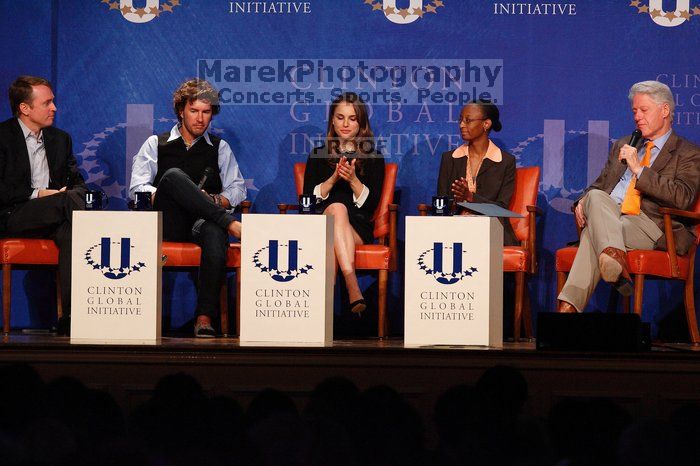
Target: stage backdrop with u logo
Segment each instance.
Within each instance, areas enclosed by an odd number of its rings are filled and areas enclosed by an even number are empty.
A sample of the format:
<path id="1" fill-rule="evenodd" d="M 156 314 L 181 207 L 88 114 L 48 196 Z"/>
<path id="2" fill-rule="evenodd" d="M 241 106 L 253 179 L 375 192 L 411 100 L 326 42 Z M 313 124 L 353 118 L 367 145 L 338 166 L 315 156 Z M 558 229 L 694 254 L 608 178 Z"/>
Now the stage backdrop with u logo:
<path id="1" fill-rule="evenodd" d="M 576 236 L 570 204 L 603 167 L 611 141 L 631 132 L 633 124 L 626 93 L 631 83 L 654 78 L 670 85 L 676 98 L 675 130 L 684 137 L 700 142 L 700 75 L 695 44 L 700 33 L 700 0 L 537 1 L 505 2 L 489 0 L 330 0 L 258 1 L 202 0 L 0 0 L 0 34 L 2 38 L 0 88 L 6 89 L 17 74 L 48 76 L 55 85 L 58 109 L 57 125 L 72 134 L 76 156 L 88 182 L 110 195 L 110 208 L 124 208 L 132 157 L 148 135 L 169 130 L 176 120 L 171 107 L 172 92 L 185 77 L 204 76 L 220 87 L 223 106 L 211 130 L 231 144 L 240 164 L 255 212 L 274 212 L 276 204 L 294 199 L 292 165 L 302 160 L 326 129 L 327 102 L 344 89 L 359 92 L 371 105 L 371 122 L 383 153 L 399 166 L 397 189 L 402 218 L 434 195 L 440 154 L 460 143 L 457 119 L 461 102 L 488 95 L 500 105 L 504 131 L 492 135 L 498 145 L 515 156 L 519 166 L 539 165 L 543 170 L 538 203 L 546 212 L 538 224 L 539 272 L 530 285 L 533 309 L 553 309 L 555 295 L 554 252 Z M 40 325 L 50 318 L 51 292 L 41 272 L 31 272 L 15 282 L 15 309 L 29 308 L 29 313 L 15 311 L 13 326 Z M 671 311 L 682 304 L 678 285 L 649 283 L 643 317 L 657 325 L 681 317 Z M 166 275 L 164 308 L 176 325 L 190 318 L 194 303 L 192 280 L 186 275 Z M 393 278 L 390 308 L 394 332 L 401 332 L 401 277 L 399 272 Z M 607 309 L 610 292 L 604 288 L 594 297 L 590 308 Z M 10 117 L 9 105 L 1 106 L 0 117 Z"/>

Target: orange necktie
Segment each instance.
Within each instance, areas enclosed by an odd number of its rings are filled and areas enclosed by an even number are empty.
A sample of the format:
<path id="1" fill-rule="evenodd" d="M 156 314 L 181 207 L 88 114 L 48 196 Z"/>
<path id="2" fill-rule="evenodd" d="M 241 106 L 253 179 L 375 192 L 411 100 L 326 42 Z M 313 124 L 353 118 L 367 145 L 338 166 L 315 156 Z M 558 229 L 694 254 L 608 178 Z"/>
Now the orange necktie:
<path id="1" fill-rule="evenodd" d="M 637 179 L 636 175 L 633 175 L 622 203 L 621 206 L 621 213 L 628 215 L 639 215 L 641 208 L 641 192 L 635 188 Z M 651 151 L 654 146 L 654 142 L 649 140 L 646 144 L 646 151 L 640 165 L 648 168 L 651 156 Z"/>

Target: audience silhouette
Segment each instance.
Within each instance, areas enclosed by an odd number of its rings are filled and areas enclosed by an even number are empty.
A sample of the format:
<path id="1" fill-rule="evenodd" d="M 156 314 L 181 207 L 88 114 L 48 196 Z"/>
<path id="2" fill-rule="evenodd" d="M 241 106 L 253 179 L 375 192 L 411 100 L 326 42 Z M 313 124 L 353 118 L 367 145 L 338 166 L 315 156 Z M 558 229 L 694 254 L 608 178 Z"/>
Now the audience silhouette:
<path id="1" fill-rule="evenodd" d="M 321 381 L 308 396 L 304 407 L 282 390 L 267 389 L 255 394 L 245 409 L 234 399 L 218 395 L 210 397 L 194 377 L 183 373 L 164 376 L 157 384 L 150 397 L 125 417 L 112 396 L 106 391 L 89 388 L 75 378 L 61 377 L 45 383 L 33 368 L 23 363 L 0 367 L 0 465 L 20 466 L 29 465 L 178 466 L 182 465 L 243 466 L 463 466 L 687 466 L 700 464 L 699 427 L 700 406 L 692 405 L 681 406 L 667 419 L 635 419 L 621 406 L 608 399 L 562 398 L 543 419 L 527 414 L 528 386 L 524 376 L 514 367 L 496 366 L 485 371 L 474 386 L 459 385 L 446 390 L 434 404 L 433 429 L 426 429 L 412 402 L 416 394 L 403 395 L 388 386 L 376 386 L 361 390 L 352 381 L 338 376 Z M 436 438 L 429 438 L 426 431 L 434 431 Z"/>

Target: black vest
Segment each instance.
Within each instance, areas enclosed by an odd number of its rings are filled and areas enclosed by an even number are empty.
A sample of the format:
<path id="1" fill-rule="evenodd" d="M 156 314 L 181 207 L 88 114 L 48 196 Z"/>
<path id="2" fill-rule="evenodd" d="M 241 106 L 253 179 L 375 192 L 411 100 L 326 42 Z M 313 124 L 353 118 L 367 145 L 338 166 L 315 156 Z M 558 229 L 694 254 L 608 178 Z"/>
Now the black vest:
<path id="1" fill-rule="evenodd" d="M 222 183 L 219 173 L 218 154 L 221 138 L 208 134 L 213 145 L 209 145 L 203 136 L 187 151 L 182 137 L 168 142 L 171 133 L 167 132 L 158 136 L 158 169 L 153 184 L 156 188 L 164 173 L 170 168 L 178 168 L 185 172 L 195 184 L 199 183 L 206 167 L 210 167 L 213 171 L 212 175 L 208 176 L 203 188 L 208 194 L 219 194 L 222 190 Z"/>

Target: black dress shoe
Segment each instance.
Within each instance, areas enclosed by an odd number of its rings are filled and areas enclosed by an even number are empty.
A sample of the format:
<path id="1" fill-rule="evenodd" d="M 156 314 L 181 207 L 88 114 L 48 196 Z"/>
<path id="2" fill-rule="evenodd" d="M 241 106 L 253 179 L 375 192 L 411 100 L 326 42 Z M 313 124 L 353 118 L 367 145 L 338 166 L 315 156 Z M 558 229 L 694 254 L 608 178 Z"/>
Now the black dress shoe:
<path id="1" fill-rule="evenodd" d="M 367 308 L 366 303 L 364 299 L 360 299 L 360 300 L 353 301 L 350 305 L 350 309 L 353 314 L 361 315 L 365 310 Z"/>
<path id="2" fill-rule="evenodd" d="M 52 327 L 51 332 L 56 334 L 58 336 L 70 336 L 71 320 L 69 315 L 60 318 L 54 326 Z"/>

